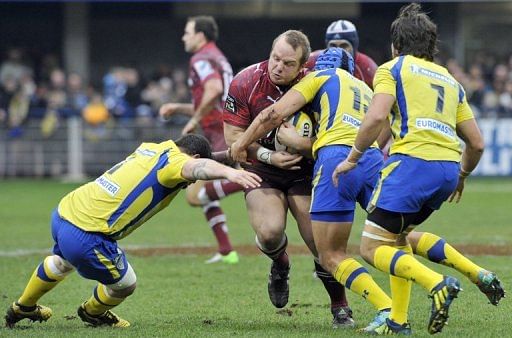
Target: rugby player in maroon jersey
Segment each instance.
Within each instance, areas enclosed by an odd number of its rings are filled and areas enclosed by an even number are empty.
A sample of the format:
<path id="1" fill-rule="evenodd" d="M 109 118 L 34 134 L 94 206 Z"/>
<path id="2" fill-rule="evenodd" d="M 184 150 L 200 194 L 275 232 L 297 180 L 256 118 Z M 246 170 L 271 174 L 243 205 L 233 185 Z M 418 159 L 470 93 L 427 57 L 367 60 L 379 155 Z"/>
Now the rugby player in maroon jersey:
<path id="1" fill-rule="evenodd" d="M 289 293 L 288 283 L 290 264 L 287 252 L 287 239 L 285 231 L 288 208 L 296 221 L 301 235 L 307 246 L 315 257 L 315 266 L 317 274 L 322 281 L 331 299 L 331 309 L 333 316 L 333 327 L 354 327 L 354 322 L 346 300 L 344 287 L 340 284 L 318 263 L 317 254 L 312 233 L 309 209 L 311 198 L 312 161 L 305 158 L 301 155 L 275 150 L 274 143 L 276 129 L 249 147 L 249 152 L 252 162 L 241 164 L 245 169 L 258 174 L 262 178 L 261 189 L 246 189 L 246 203 L 251 224 L 256 234 L 256 243 L 259 249 L 272 260 L 268 284 L 268 294 L 274 306 L 281 308 L 287 304 Z M 269 59 L 246 68 L 236 75 L 231 84 L 224 108 L 224 131 L 227 143 L 232 144 L 245 130 L 260 111 L 272 104 L 305 75 L 304 65 L 310 55 L 310 46 L 308 38 L 300 31 L 290 30 L 281 34 L 274 40 Z"/>
<path id="2" fill-rule="evenodd" d="M 159 112 L 162 117 L 167 118 L 176 112 L 192 116 L 182 130 L 182 134 L 187 134 L 195 131 L 196 127 L 200 125 L 206 138 L 210 141 L 214 152 L 225 151 L 227 147 L 224 138 L 222 116 L 222 110 L 233 73 L 231 65 L 216 44 L 218 36 L 218 27 L 213 17 L 209 16 L 197 16 L 188 18 L 182 39 L 185 46 L 185 51 L 193 54 L 189 63 L 189 77 L 188 81 L 192 95 L 193 103 L 168 103 L 163 105 Z M 228 195 L 243 190 L 240 186 L 226 180 L 215 180 L 211 181 L 198 181 L 187 188 L 187 200 L 190 205 L 202 207 L 205 216 L 218 242 L 218 252 L 205 263 L 225 262 L 223 263 L 233 264 L 239 261 L 238 254 L 233 249 L 229 239 L 225 215 L 220 206 L 219 200 Z"/>

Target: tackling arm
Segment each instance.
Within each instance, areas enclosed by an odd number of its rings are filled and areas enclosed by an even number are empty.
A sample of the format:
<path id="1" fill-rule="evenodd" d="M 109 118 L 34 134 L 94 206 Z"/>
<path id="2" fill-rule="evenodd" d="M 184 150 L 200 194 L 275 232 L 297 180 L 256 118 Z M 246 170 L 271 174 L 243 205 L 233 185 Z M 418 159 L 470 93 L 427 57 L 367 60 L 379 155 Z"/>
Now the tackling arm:
<path id="1" fill-rule="evenodd" d="M 241 151 L 238 158 L 234 158 L 231 152 L 231 147 L 229 150 L 229 155 L 234 161 L 247 163 L 247 158 L 255 159 L 259 161 L 282 169 L 291 170 L 296 170 L 301 168 L 297 165 L 303 157 L 297 154 L 292 154 L 282 151 L 273 151 L 262 146 L 256 142 L 252 142 L 246 149 Z M 226 143 L 232 146 L 237 142 L 234 142 L 242 136 L 245 130 L 245 129 L 224 123 L 224 131 Z"/>
<path id="2" fill-rule="evenodd" d="M 224 133 L 226 144 L 230 146 L 245 133 L 245 129 L 226 123 L 224 123 Z M 254 159 L 258 159 L 257 156 L 257 152 L 260 147 L 266 149 L 254 141 L 248 146 L 247 150 L 248 158 Z M 271 149 L 267 151 L 272 152 Z M 231 156 L 231 153 L 228 154 Z M 269 156 L 270 159 L 270 153 Z"/>
<path id="3" fill-rule="evenodd" d="M 282 123 L 283 119 L 291 115 L 305 105 L 306 101 L 302 94 L 292 88 L 280 99 L 274 104 L 261 111 L 249 127 L 231 146 L 231 156 L 236 160 L 244 160 L 238 157 L 240 153 L 247 149 L 251 144 Z"/>
<path id="4" fill-rule="evenodd" d="M 203 180 L 209 180 L 221 178 L 225 178 L 246 188 L 252 187 L 252 188 L 260 186 L 261 178 L 257 175 L 248 171 L 234 169 L 209 159 L 189 159 L 184 165 L 182 169 L 182 177 L 190 181 Z"/>

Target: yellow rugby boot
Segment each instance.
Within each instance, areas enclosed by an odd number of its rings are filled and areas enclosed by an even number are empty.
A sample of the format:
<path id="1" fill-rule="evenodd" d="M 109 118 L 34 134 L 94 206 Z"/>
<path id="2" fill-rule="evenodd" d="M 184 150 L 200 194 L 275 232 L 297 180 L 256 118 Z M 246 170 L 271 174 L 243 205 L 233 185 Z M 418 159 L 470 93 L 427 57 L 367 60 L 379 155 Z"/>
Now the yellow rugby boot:
<path id="1" fill-rule="evenodd" d="M 448 312 L 451 304 L 454 299 L 457 298 L 458 293 L 462 290 L 459 282 L 456 278 L 448 276 L 444 276 L 444 279 L 437 285 L 433 288 L 429 297 L 432 298 L 432 303 L 431 314 L 428 325 L 428 331 L 431 335 L 442 331 L 448 320 L 449 316 Z"/>
<path id="2" fill-rule="evenodd" d="M 97 316 L 94 316 L 87 313 L 85 309 L 85 302 L 78 308 L 77 313 L 81 320 L 90 325 L 95 327 L 100 326 L 109 326 L 119 328 L 123 328 L 131 326 L 128 321 L 121 318 L 109 310 L 102 314 Z"/>
<path id="3" fill-rule="evenodd" d="M 13 328 L 15 324 L 19 321 L 23 319 L 29 319 L 32 321 L 37 321 L 41 322 L 46 321 L 52 316 L 52 310 L 45 306 L 40 305 L 36 305 L 32 307 L 25 307 L 18 304 L 15 302 L 10 305 L 6 312 L 5 319 L 6 327 Z"/>

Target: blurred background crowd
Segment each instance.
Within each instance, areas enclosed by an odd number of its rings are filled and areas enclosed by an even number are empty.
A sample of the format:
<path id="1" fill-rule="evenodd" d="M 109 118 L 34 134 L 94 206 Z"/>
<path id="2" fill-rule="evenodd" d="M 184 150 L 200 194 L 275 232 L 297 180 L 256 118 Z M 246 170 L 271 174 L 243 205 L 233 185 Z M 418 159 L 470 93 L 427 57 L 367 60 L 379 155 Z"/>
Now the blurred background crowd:
<path id="1" fill-rule="evenodd" d="M 313 50 L 324 48 L 325 29 L 332 20 L 348 19 L 355 23 L 359 34 L 359 50 L 381 64 L 390 59 L 389 26 L 403 2 L 332 1 L 320 2 L 311 0 L 232 0 L 203 2 L 55 2 L 0 3 L 0 151 L 0 176 L 57 176 L 70 171 L 70 167 L 79 163 L 76 173 L 92 175 L 117 161 L 137 143 L 177 137 L 187 118 L 178 114 L 166 121 L 158 117 L 158 108 L 165 102 L 190 102 L 188 79 L 188 57 L 181 39 L 187 17 L 201 14 L 214 16 L 219 26 L 219 47 L 225 54 L 236 72 L 249 65 L 267 59 L 274 37 L 288 29 L 299 29 L 308 35 Z M 507 156 L 512 140 L 505 137 L 512 120 L 496 122 L 491 120 L 512 117 L 512 49 L 508 43 L 512 24 L 512 5 L 511 1 L 469 2 L 455 0 L 450 2 L 436 1 L 421 3 L 437 24 L 440 41 L 439 64 L 445 65 L 463 86 L 476 116 L 491 122 L 481 124 L 495 139 L 488 137 L 489 166 L 482 166 L 482 173 L 492 175 L 512 175 L 512 165 Z M 69 117 L 76 117 L 80 126 L 71 126 Z"/>
<path id="2" fill-rule="evenodd" d="M 112 67 L 109 72 L 103 75 L 101 83 L 93 84 L 85 82 L 79 74 L 65 72 L 57 56 L 53 54 L 43 55 L 37 63 L 22 47 L 5 50 L 0 66 L 0 122 L 11 128 L 11 137 L 21 134 L 20 128 L 25 119 L 40 119 L 46 133 L 50 133 L 60 118 L 80 115 L 87 124 L 100 125 L 112 120 L 140 119 L 138 120 L 156 119 L 159 107 L 165 102 L 190 102 L 190 95 L 187 85 L 186 64 L 174 66 L 159 64 L 152 73 L 146 74 L 133 67 L 120 65 Z M 500 60 L 490 55 L 482 53 L 472 63 L 465 67 L 461 66 L 455 59 L 448 59 L 444 64 L 465 88 L 469 101 L 478 117 L 512 117 L 512 54 L 508 59 Z"/>
<path id="3" fill-rule="evenodd" d="M 0 123 L 9 128 L 11 137 L 21 136 L 23 122 L 28 119 L 40 119 L 43 133 L 51 134 L 57 126 L 60 119 L 78 115 L 87 123 L 93 126 L 99 126 L 110 121 L 136 119 L 141 120 L 156 119 L 159 107 L 165 102 L 190 102 L 190 95 L 187 85 L 186 65 L 172 67 L 166 64 L 158 65 L 151 74 L 142 74 L 137 68 L 126 66 L 113 66 L 108 73 L 104 74 L 100 83 L 94 84 L 86 83 L 80 74 L 72 72 L 66 73 L 57 55 L 51 54 L 43 55 L 39 60 L 35 60 L 22 48 L 17 47 L 5 50 L 0 67 Z"/>

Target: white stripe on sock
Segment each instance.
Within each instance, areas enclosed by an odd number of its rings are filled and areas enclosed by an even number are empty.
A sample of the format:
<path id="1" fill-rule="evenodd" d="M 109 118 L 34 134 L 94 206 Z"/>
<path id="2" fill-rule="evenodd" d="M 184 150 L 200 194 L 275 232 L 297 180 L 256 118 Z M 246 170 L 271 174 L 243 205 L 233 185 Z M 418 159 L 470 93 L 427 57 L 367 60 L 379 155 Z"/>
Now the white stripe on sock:
<path id="1" fill-rule="evenodd" d="M 226 196 L 223 190 L 222 184 L 222 180 L 214 180 L 213 182 L 213 186 L 216 193 L 218 197 L 218 199 L 221 199 Z"/>
<path id="2" fill-rule="evenodd" d="M 214 207 L 220 207 L 220 202 L 218 201 L 212 201 L 214 202 L 209 202 L 209 203 L 203 206 L 203 212 L 205 213 L 210 209 Z"/>
<path id="3" fill-rule="evenodd" d="M 212 227 L 220 223 L 225 223 L 226 221 L 226 216 L 223 214 L 215 216 L 210 219 L 209 218 L 209 223 L 210 227 Z"/>

